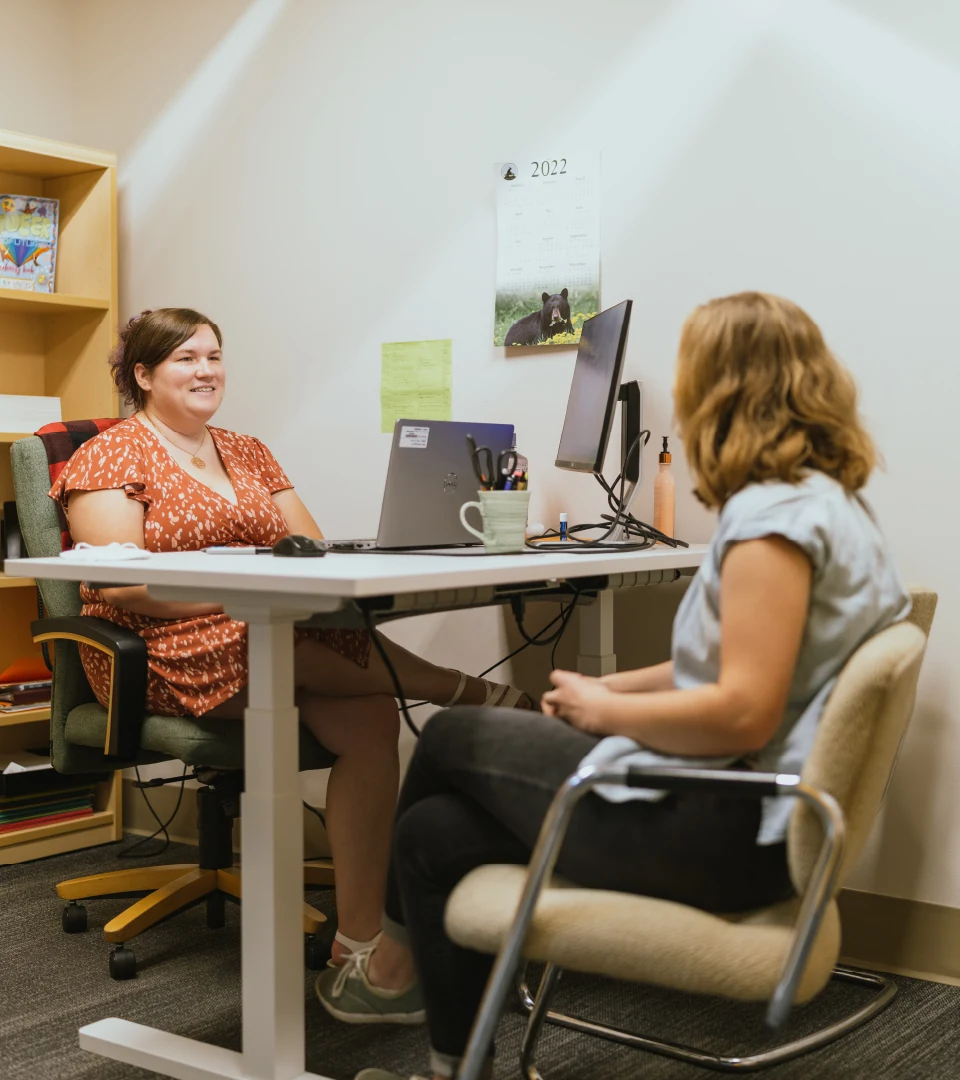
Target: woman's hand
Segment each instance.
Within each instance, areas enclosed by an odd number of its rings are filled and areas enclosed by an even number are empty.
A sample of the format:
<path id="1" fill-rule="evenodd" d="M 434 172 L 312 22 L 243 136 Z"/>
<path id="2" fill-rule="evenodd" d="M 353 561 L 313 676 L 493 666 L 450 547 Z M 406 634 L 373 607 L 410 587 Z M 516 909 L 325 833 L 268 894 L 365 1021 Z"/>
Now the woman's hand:
<path id="1" fill-rule="evenodd" d="M 555 689 L 544 694 L 541 701 L 542 708 L 545 715 L 561 718 L 580 730 L 592 734 L 601 734 L 603 706 L 614 693 L 600 679 L 584 676 L 575 672 L 558 670 L 551 673 L 550 679 Z"/>

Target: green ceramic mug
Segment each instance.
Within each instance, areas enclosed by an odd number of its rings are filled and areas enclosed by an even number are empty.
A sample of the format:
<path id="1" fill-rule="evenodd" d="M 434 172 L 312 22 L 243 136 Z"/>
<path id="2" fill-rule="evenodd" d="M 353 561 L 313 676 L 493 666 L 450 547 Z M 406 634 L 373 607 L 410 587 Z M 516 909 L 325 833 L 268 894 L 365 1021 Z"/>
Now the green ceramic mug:
<path id="1" fill-rule="evenodd" d="M 460 520 L 464 527 L 472 534 L 483 541 L 487 553 L 521 553 L 525 547 L 527 516 L 530 492 L 524 491 L 478 491 L 479 500 L 465 503 L 460 510 Z M 482 532 L 466 522 L 466 512 L 473 507 L 479 509 L 483 525 Z"/>

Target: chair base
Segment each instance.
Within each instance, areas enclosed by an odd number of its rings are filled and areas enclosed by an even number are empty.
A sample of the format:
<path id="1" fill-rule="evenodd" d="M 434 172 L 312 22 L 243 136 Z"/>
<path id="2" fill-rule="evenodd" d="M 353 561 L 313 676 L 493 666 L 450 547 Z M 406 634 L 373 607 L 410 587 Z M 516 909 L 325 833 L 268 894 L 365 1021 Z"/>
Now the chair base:
<path id="1" fill-rule="evenodd" d="M 213 772 L 212 777 L 197 792 L 199 863 L 131 868 L 69 880 L 56 885 L 59 897 L 70 902 L 62 914 L 63 931 L 74 934 L 87 929 L 86 911 L 77 905 L 78 900 L 111 896 L 141 897 L 105 925 L 104 940 L 120 947 L 111 952 L 110 969 L 113 978 L 128 979 L 136 974 L 136 959 L 125 944 L 144 931 L 198 903 L 205 902 L 207 927 L 215 930 L 224 926 L 224 900 L 241 901 L 241 870 L 233 866 L 232 833 L 238 795 L 242 785 L 239 772 Z M 329 924 L 323 934 L 317 934 L 328 918 L 310 904 L 303 903 L 303 931 L 307 936 L 305 960 L 312 967 L 322 966 L 329 955 L 335 924 Z M 304 863 L 304 886 L 333 886 L 334 870 L 331 860 L 321 859 Z"/>
<path id="2" fill-rule="evenodd" d="M 838 966 L 832 975 L 833 980 L 874 988 L 877 992 L 868 1003 L 842 1019 L 807 1036 L 753 1055 L 738 1057 L 719 1056 L 680 1044 L 655 1039 L 549 1010 L 550 1002 L 562 971 L 554 965 L 547 965 L 534 1001 L 522 977 L 518 983 L 521 1005 L 530 1015 L 521 1048 L 520 1061 L 522 1074 L 529 1080 L 543 1080 L 535 1064 L 536 1048 L 545 1021 L 565 1028 L 720 1072 L 751 1072 L 777 1065 L 824 1046 L 862 1025 L 889 1005 L 897 991 L 896 984 L 882 975 Z"/>
<path id="3" fill-rule="evenodd" d="M 329 859 L 317 859 L 304 862 L 304 885 L 311 887 L 327 887 L 331 888 L 335 886 L 334 863 Z"/>
<path id="4" fill-rule="evenodd" d="M 209 869 L 193 864 L 177 864 L 116 871 L 69 880 L 57 885 L 57 894 L 62 899 L 74 902 L 84 899 L 147 894 L 107 923 L 104 928 L 104 940 L 113 943 L 125 943 L 144 931 L 202 900 L 218 895 L 231 900 L 240 900 L 242 891 L 240 870 L 236 868 Z M 326 920 L 326 915 L 305 902 L 303 908 L 303 931 L 313 935 Z M 313 884 L 309 876 L 305 871 L 305 884 Z M 332 877 L 332 867 L 327 871 Z"/>

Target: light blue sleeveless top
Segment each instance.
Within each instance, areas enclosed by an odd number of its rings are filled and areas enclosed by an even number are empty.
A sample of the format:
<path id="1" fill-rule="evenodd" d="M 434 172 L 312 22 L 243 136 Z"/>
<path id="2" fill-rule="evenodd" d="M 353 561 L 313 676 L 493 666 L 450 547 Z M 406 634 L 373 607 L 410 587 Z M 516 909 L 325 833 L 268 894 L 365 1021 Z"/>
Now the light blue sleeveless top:
<path id="1" fill-rule="evenodd" d="M 729 499 L 723 508 L 705 560 L 689 586 L 675 618 L 672 641 L 675 685 L 679 690 L 717 682 L 720 669 L 720 587 L 722 562 L 731 544 L 775 535 L 784 537 L 805 551 L 813 567 L 809 612 L 782 722 L 770 742 L 747 761 L 757 771 L 800 773 L 813 744 L 817 723 L 841 668 L 857 648 L 875 633 L 908 616 L 911 601 L 895 568 L 874 517 L 862 497 L 848 494 L 839 483 L 819 471 L 812 471 L 797 485 L 775 482 L 750 485 Z M 651 766 L 728 767 L 737 757 L 675 757 L 643 749 L 640 744 L 621 735 L 602 739 L 581 764 L 626 763 Z M 758 844 L 770 844 L 784 840 L 795 799 L 764 799 Z M 664 798 L 663 792 L 604 785 L 596 791 L 609 801 Z"/>

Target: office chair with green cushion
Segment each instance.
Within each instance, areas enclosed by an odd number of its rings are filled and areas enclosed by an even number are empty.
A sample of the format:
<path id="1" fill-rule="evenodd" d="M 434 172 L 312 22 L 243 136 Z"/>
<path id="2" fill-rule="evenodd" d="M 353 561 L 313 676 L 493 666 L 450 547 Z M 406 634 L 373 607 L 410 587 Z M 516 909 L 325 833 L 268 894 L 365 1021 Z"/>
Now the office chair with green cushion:
<path id="1" fill-rule="evenodd" d="M 535 1002 L 522 985 L 522 1002 L 531 1014 L 521 1049 L 521 1074 L 528 1080 L 541 1080 L 534 1059 L 544 1021 L 723 1072 L 746 1072 L 780 1063 L 829 1043 L 874 1016 L 892 1000 L 897 986 L 882 975 L 835 967 L 840 951 L 840 920 L 836 895 L 866 842 L 887 787 L 913 708 L 917 680 L 938 597 L 930 590 L 912 589 L 913 609 L 908 621 L 889 627 L 863 644 L 846 663 L 825 707 L 802 778 L 803 797 L 792 814 L 787 843 L 789 867 L 799 898 L 742 914 L 718 916 L 680 903 L 613 891 L 583 888 L 548 877 L 569 819 L 565 814 L 594 781 L 582 776 L 556 797 L 539 836 L 529 875 L 526 867 L 490 865 L 473 870 L 454 890 L 444 915 L 448 935 L 461 946 L 499 955 L 459 1075 L 471 1079 L 478 1077 L 518 958 L 547 963 Z M 563 969 L 743 1001 L 768 1001 L 767 1026 L 778 1028 L 794 1002 L 808 1002 L 833 978 L 879 991 L 856 1011 L 813 1033 L 749 1056 L 726 1057 L 551 1011 L 548 1006 Z M 667 770 L 674 778 L 651 778 L 658 770 L 630 770 L 635 785 L 738 791 L 746 797 L 789 794 L 797 789 L 794 778 L 725 771 Z M 816 806 L 837 832 L 831 841 Z"/>
<path id="2" fill-rule="evenodd" d="M 47 617 L 33 623 L 35 640 L 56 641 L 50 726 L 52 764 L 62 774 L 120 769 L 172 760 L 201 769 L 198 805 L 200 863 L 133 868 L 62 882 L 57 887 L 58 896 L 70 902 L 62 914 L 65 932 L 86 930 L 86 913 L 77 900 L 111 896 L 143 897 L 105 925 L 104 939 L 116 945 L 110 956 L 110 974 L 115 978 L 130 978 L 136 973 L 135 955 L 124 944 L 149 927 L 205 899 L 208 925 L 213 929 L 224 925 L 224 898 L 239 900 L 241 893 L 240 871 L 233 868 L 232 839 L 233 817 L 237 815 L 244 759 L 242 721 L 214 718 L 173 717 L 145 714 L 146 648 L 142 639 L 130 630 L 105 620 L 82 616 L 78 583 L 41 579 L 39 586 Z M 47 495 L 50 486 L 48 458 L 40 437 L 32 436 L 13 443 L 11 453 L 18 516 L 25 546 L 30 557 L 52 557 L 63 549 L 55 502 Z M 83 671 L 77 644 L 80 640 L 106 652 L 113 660 L 110 711 L 98 704 Z M 307 962 L 320 967 L 330 944 L 316 935 L 326 917 L 314 908 L 304 904 L 304 931 L 308 935 Z M 336 757 L 300 726 L 300 767 L 304 770 L 330 769 Z M 334 869 L 328 859 L 305 864 L 305 885 L 332 885 Z"/>

